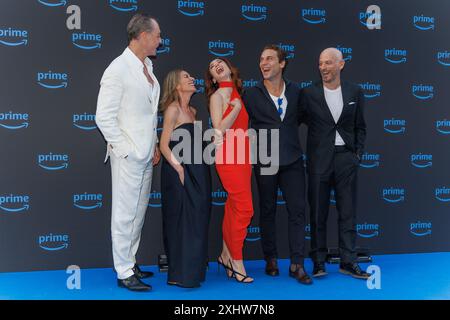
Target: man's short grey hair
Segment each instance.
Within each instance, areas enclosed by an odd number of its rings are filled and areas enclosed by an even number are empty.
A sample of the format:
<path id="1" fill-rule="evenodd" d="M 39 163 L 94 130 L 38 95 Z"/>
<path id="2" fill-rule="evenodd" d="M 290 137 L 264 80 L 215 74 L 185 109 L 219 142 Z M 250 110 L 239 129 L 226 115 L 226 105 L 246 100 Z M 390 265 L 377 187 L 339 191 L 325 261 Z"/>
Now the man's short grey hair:
<path id="1" fill-rule="evenodd" d="M 156 20 L 155 18 L 147 14 L 138 13 L 133 16 L 128 24 L 127 29 L 128 38 L 128 42 L 131 42 L 131 40 L 135 39 L 143 32 L 152 32 L 155 26 Z"/>

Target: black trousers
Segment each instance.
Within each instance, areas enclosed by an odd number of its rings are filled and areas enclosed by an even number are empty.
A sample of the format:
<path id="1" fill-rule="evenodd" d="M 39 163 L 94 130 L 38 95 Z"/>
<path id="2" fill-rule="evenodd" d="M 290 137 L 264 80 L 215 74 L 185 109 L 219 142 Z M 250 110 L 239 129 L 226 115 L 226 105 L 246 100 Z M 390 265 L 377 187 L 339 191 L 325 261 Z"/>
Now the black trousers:
<path id="1" fill-rule="evenodd" d="M 259 192 L 260 216 L 260 226 L 262 249 L 266 260 L 277 258 L 276 231 L 276 215 L 278 188 L 278 185 L 283 193 L 284 199 L 286 203 L 288 215 L 288 235 L 291 264 L 303 264 L 304 259 L 305 241 L 305 210 L 306 200 L 305 171 L 302 157 L 295 162 L 289 165 L 279 167 L 277 174 L 273 175 L 261 175 L 261 166 L 255 165 L 255 174 Z"/>
<path id="2" fill-rule="evenodd" d="M 336 149 L 332 166 L 328 172 L 322 175 L 312 174 L 308 174 L 308 195 L 310 207 L 311 233 L 311 256 L 314 262 L 320 263 L 325 261 L 327 253 L 327 223 L 330 201 L 330 195 L 331 187 L 335 189 L 336 206 L 338 213 L 338 226 L 339 250 L 342 263 L 351 263 L 356 261 L 356 253 L 355 249 L 356 237 L 356 193 L 357 171 L 359 165 L 359 161 L 356 155 L 344 147 L 340 147 Z"/>

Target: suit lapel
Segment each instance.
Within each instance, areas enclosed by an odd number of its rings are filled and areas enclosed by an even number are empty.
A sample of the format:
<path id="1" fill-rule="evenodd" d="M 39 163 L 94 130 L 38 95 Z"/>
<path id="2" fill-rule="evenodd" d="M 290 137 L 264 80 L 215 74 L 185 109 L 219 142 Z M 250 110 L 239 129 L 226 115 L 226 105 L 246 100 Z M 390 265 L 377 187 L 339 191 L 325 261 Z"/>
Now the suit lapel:
<path id="1" fill-rule="evenodd" d="M 159 99 L 159 92 L 160 90 L 159 83 L 153 71 L 153 63 L 150 70 L 149 68 L 148 70 L 149 74 L 153 81 L 153 90 L 150 90 L 150 85 L 147 80 L 144 74 L 144 77 L 146 81 L 147 89 L 148 87 L 147 92 L 151 102 L 153 110 L 154 112 L 156 107 L 156 110 L 158 105 Z"/>
<path id="2" fill-rule="evenodd" d="M 349 109 L 348 104 L 350 101 L 350 96 L 349 87 L 346 82 L 341 82 L 342 93 L 343 101 L 343 108 L 340 116 L 338 120 L 338 123 L 343 119 L 345 118 L 345 114 L 343 113 L 347 113 Z"/>
<path id="3" fill-rule="evenodd" d="M 281 122 L 281 119 L 278 113 L 277 108 L 274 103 L 270 95 L 264 85 L 262 81 L 262 79 L 257 85 L 258 87 L 263 93 L 266 97 L 266 98 L 269 102 L 271 106 L 271 107 L 268 108 L 271 110 L 268 110 L 270 115 L 276 120 L 280 122 Z"/>
<path id="4" fill-rule="evenodd" d="M 285 92 L 285 96 L 287 100 L 287 107 L 284 119 L 286 119 L 292 111 L 293 113 L 297 107 L 297 106 L 293 104 L 296 99 L 292 97 L 291 92 L 295 92 L 293 90 L 289 90 L 289 87 L 292 85 L 296 85 L 286 80 L 285 81 L 285 87 L 286 85 Z M 289 105 L 290 101 L 292 103 Z"/>
<path id="5" fill-rule="evenodd" d="M 321 82 L 316 88 L 318 92 L 320 99 L 319 99 L 321 103 L 320 104 L 321 108 L 322 107 L 324 113 L 327 115 L 328 119 L 334 123 L 335 123 L 333 116 L 329 107 L 327 103 L 325 98 L 323 85 Z"/>
<path id="6" fill-rule="evenodd" d="M 133 57 L 130 57 L 129 54 L 133 54 L 130 51 L 130 53 L 125 55 L 127 63 L 131 72 L 131 73 L 136 80 L 138 85 L 143 88 L 143 89 L 151 103 L 152 101 L 152 97 L 150 88 L 150 84 L 149 84 L 143 71 L 144 64 L 143 66 L 143 63 L 140 71 L 136 66 L 136 64 L 132 61 Z M 154 80 L 154 77 L 151 78 Z M 149 72 L 150 74 L 150 69 Z"/>

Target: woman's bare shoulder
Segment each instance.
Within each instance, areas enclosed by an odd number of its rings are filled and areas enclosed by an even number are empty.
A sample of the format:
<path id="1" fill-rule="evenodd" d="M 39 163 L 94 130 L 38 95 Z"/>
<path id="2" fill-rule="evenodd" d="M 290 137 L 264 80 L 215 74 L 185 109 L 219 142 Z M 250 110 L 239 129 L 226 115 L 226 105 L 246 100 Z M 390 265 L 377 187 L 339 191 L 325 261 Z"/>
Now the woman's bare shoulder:
<path id="1" fill-rule="evenodd" d="M 195 107 L 191 105 L 189 107 L 191 111 L 194 115 L 194 117 L 197 113 L 197 111 L 196 107 Z"/>
<path id="2" fill-rule="evenodd" d="M 177 102 L 172 102 L 171 104 L 167 106 L 166 110 L 164 112 L 164 117 L 176 117 L 178 116 L 180 112 L 179 105 Z"/>
<path id="3" fill-rule="evenodd" d="M 223 101 L 223 99 L 224 99 L 222 94 L 221 94 L 217 91 L 215 92 L 211 95 L 210 99 L 216 101 Z"/>

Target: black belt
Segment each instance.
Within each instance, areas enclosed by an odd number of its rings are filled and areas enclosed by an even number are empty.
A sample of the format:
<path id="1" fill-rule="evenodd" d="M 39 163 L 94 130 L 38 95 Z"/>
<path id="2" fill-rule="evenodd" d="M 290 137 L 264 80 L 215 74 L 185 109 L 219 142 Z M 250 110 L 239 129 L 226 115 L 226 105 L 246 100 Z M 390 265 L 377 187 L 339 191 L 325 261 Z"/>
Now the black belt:
<path id="1" fill-rule="evenodd" d="M 335 146 L 335 153 L 339 153 L 351 151 L 344 145 L 341 146 Z"/>

